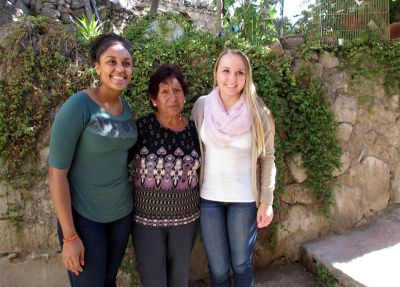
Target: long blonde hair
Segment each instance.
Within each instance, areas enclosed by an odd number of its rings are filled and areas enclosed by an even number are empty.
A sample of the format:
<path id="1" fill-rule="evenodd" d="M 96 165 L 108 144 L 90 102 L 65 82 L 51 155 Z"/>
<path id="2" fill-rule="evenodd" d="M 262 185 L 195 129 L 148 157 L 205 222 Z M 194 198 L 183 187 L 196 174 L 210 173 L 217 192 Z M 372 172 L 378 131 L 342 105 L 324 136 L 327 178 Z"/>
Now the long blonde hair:
<path id="1" fill-rule="evenodd" d="M 248 58 L 243 52 L 239 50 L 227 49 L 222 52 L 215 63 L 213 72 L 214 76 L 214 84 L 213 82 L 214 89 L 217 85 L 217 71 L 219 63 L 221 59 L 224 55 L 231 54 L 237 55 L 241 57 L 245 65 L 245 73 L 246 77 L 245 84 L 243 90 L 243 94 L 245 97 L 245 102 L 249 111 L 251 126 L 253 130 L 253 139 L 255 140 L 257 149 L 257 154 L 259 155 L 263 153 L 266 142 L 265 134 L 264 130 L 263 125 L 262 115 L 266 115 L 270 119 L 271 127 L 274 131 L 274 124 L 272 116 L 270 112 L 261 99 L 257 95 L 255 86 L 253 80 L 252 71 L 250 62 Z"/>

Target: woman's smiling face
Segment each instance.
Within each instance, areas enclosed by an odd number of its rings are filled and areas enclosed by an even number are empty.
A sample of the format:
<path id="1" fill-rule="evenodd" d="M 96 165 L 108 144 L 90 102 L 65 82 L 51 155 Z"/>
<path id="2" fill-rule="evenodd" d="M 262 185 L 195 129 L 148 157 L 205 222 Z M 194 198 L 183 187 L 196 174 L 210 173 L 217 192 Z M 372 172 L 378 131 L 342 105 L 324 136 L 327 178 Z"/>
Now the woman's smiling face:
<path id="1" fill-rule="evenodd" d="M 216 72 L 216 78 L 220 93 L 221 97 L 232 97 L 239 98 L 242 92 L 245 85 L 246 79 L 246 68 L 245 64 L 243 60 L 239 55 L 233 54 L 228 53 L 221 57 Z"/>
<path id="2" fill-rule="evenodd" d="M 132 58 L 129 52 L 123 45 L 119 43 L 115 43 L 106 49 L 100 56 L 98 62 L 95 63 L 95 68 L 98 75 L 99 75 L 101 84 L 111 89 L 120 91 L 127 87 L 131 80 L 132 76 Z"/>

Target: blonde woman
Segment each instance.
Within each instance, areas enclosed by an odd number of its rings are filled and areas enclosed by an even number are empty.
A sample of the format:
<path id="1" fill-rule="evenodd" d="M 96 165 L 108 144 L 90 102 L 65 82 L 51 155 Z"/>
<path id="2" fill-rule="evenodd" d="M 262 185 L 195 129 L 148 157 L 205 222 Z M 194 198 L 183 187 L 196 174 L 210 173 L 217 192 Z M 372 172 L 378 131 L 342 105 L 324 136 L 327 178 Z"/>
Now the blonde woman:
<path id="1" fill-rule="evenodd" d="M 273 219 L 273 194 L 276 170 L 274 160 L 274 124 L 270 112 L 256 93 L 249 60 L 245 54 L 236 50 L 227 50 L 221 53 L 215 64 L 214 71 L 214 88 L 209 95 L 200 97 L 193 106 L 192 114 L 199 136 L 203 162 L 200 175 L 201 214 L 200 221 L 202 237 L 208 261 L 211 286 L 231 286 L 230 270 L 232 269 L 234 277 L 234 286 L 246 287 L 254 285 L 253 262 L 253 249 L 256 241 L 257 229 L 268 226 Z"/>

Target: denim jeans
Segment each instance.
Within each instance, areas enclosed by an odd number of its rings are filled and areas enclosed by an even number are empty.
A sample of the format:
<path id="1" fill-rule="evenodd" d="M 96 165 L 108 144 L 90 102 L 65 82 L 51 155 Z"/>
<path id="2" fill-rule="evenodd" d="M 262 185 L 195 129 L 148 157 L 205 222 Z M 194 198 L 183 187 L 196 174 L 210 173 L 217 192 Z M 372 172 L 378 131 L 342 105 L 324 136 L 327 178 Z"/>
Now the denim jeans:
<path id="1" fill-rule="evenodd" d="M 77 276 L 68 271 L 68 276 L 72 287 L 116 287 L 116 276 L 125 252 L 132 226 L 132 216 L 131 214 L 113 222 L 107 223 L 98 223 L 90 220 L 73 211 L 73 217 L 75 228 L 84 245 L 85 251 L 84 257 L 85 261 L 82 272 Z M 59 223 L 58 226 L 58 232 L 61 245 L 63 234 Z"/>
<path id="2" fill-rule="evenodd" d="M 253 286 L 254 282 L 253 261 L 253 249 L 255 244 L 257 232 L 256 221 L 257 208 L 254 202 L 248 203 L 231 203 L 219 202 L 201 199 L 201 215 L 200 222 L 202 239 L 207 257 L 210 276 L 211 286 L 216 287 L 231 287 L 230 270 L 232 268 L 234 279 L 234 286 L 241 287 L 246 287 Z"/>
<path id="3" fill-rule="evenodd" d="M 191 252 L 195 241 L 198 228 L 198 219 L 196 221 L 185 225 L 166 227 L 149 227 L 134 223 L 132 233 L 135 253 L 143 287 L 187 287 L 189 282 L 189 269 Z"/>

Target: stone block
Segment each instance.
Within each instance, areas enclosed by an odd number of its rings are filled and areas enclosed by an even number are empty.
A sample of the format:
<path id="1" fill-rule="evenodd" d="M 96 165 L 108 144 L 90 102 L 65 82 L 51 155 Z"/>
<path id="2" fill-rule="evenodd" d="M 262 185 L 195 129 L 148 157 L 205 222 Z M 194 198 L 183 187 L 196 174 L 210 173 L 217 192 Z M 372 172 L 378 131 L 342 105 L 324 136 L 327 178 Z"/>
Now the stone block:
<path id="1" fill-rule="evenodd" d="M 282 45 L 285 50 L 293 50 L 301 46 L 305 41 L 305 40 L 304 36 L 300 35 L 288 35 L 290 36 L 285 36 L 285 37 L 280 39 L 280 41 Z"/>
<path id="2" fill-rule="evenodd" d="M 70 6 L 72 10 L 80 9 L 84 7 L 84 4 L 82 0 L 72 0 L 71 3 L 68 4 L 72 5 Z M 68 3 L 68 1 L 66 2 Z"/>
<path id="3" fill-rule="evenodd" d="M 48 17 L 52 19 L 58 19 L 60 16 L 60 12 L 58 10 L 49 8 L 43 8 L 41 11 L 41 15 Z"/>
<path id="4" fill-rule="evenodd" d="M 388 206 L 390 195 L 390 171 L 388 165 L 381 160 L 373 156 L 367 156 L 359 163 L 354 164 L 350 170 L 350 180 L 352 188 L 358 188 L 362 191 L 361 202 L 362 211 L 363 215 L 369 215 L 374 212 L 384 209 Z"/>
<path id="5" fill-rule="evenodd" d="M 337 128 L 337 136 L 339 140 L 343 141 L 347 141 L 350 139 L 353 128 L 354 127 L 350 124 L 346 123 L 340 123 Z"/>
<path id="6" fill-rule="evenodd" d="M 394 172 L 394 175 L 391 186 L 391 190 L 390 199 L 391 203 L 400 203 L 400 165 L 397 165 L 397 166 Z"/>
<path id="7" fill-rule="evenodd" d="M 343 96 L 338 96 L 334 103 L 333 108 L 333 110 L 335 114 L 335 118 L 336 122 L 343 123 L 341 122 L 350 123 L 355 123 L 357 116 L 357 111 L 358 107 L 357 100 L 356 98 Z"/>
<path id="8" fill-rule="evenodd" d="M 0 232 L 1 236 L 0 245 L 0 254 L 8 253 L 13 252 L 18 252 L 22 249 L 19 236 L 15 228 L 10 224 L 9 220 L 5 219 L 0 219 Z M 13 285 L 2 285 L 0 281 L 0 286 L 15 286 Z"/>
<path id="9" fill-rule="evenodd" d="M 347 77 L 346 73 L 335 68 L 331 68 L 333 69 L 325 69 L 323 72 L 323 79 L 325 83 L 325 85 L 335 93 L 337 93 L 336 92 L 345 94 L 348 90 L 348 86 Z"/>
<path id="10" fill-rule="evenodd" d="M 295 205 L 286 211 L 287 215 L 286 219 L 281 222 L 281 227 L 278 228 L 277 237 L 278 247 L 283 256 L 294 259 L 299 259 L 299 249 L 302 244 L 316 238 L 326 231 L 328 226 L 328 220 L 318 211 L 318 207 L 312 207 L 300 205 Z"/>
<path id="11" fill-rule="evenodd" d="M 345 152 L 341 155 L 340 160 L 340 167 L 339 169 L 335 169 L 332 174 L 335 177 L 337 177 L 342 174 L 346 172 L 349 168 L 351 164 L 350 155 L 350 153 L 349 152 Z"/>
<path id="12" fill-rule="evenodd" d="M 272 54 L 277 55 L 275 56 L 280 56 L 284 54 L 284 50 L 280 42 L 278 41 L 271 43 L 269 46 L 270 49 Z"/>
<path id="13" fill-rule="evenodd" d="M 339 61 L 337 57 L 326 51 L 323 51 L 320 55 L 319 60 L 321 64 L 322 64 L 324 68 L 329 69 L 337 67 L 339 65 Z"/>
<path id="14" fill-rule="evenodd" d="M 288 204 L 297 204 L 310 205 L 314 203 L 315 199 L 311 190 L 304 188 L 299 184 L 292 184 L 290 185 L 285 187 L 285 191 L 283 195 L 281 196 L 281 200 Z"/>
<path id="15" fill-rule="evenodd" d="M 26 259 L 22 261 L 18 260 L 0 259 L 0 286 L 8 286 L 21 287 L 25 286 L 34 287 L 66 287 L 70 286 L 67 276 L 67 273 L 62 265 L 60 255 L 54 256 L 44 256 L 37 259 Z"/>
<path id="16" fill-rule="evenodd" d="M 308 177 L 303 167 L 303 163 L 302 159 L 301 154 L 298 154 L 294 156 L 290 163 L 289 168 L 291 172 L 291 173 L 296 181 L 296 182 L 301 183 L 305 181 Z"/>
<path id="17" fill-rule="evenodd" d="M 331 212 L 333 227 L 335 231 L 341 232 L 355 225 L 363 216 L 361 202 L 362 191 L 358 188 L 352 188 L 342 185 L 341 185 L 334 188 L 333 192 L 335 201 L 333 206 Z"/>

